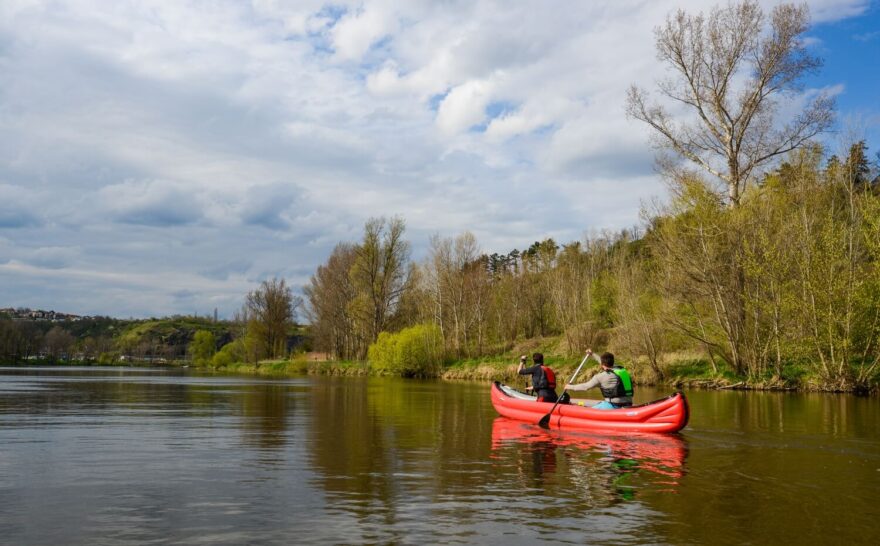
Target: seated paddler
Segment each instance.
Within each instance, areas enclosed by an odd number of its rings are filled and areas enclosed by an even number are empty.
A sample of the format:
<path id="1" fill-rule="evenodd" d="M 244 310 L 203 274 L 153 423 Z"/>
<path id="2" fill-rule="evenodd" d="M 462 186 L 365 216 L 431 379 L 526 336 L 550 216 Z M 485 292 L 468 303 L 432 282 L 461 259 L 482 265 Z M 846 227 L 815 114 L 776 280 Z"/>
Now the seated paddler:
<path id="1" fill-rule="evenodd" d="M 544 358 L 542 353 L 534 353 L 532 358 L 534 366 L 526 367 L 527 359 L 526 355 L 521 356 L 519 366 L 517 371 L 519 375 L 531 375 L 532 379 L 532 390 L 537 396 L 539 401 L 554 403 L 557 401 L 558 397 L 555 390 L 556 386 L 555 374 L 550 368 L 544 365 Z"/>
<path id="2" fill-rule="evenodd" d="M 604 397 L 603 401 L 591 406 L 595 409 L 614 409 L 631 406 L 633 402 L 633 384 L 630 375 L 623 367 L 615 365 L 614 354 L 607 352 L 598 357 L 589 348 L 586 356 L 595 358 L 601 363 L 601 370 L 585 383 L 567 385 L 565 391 L 584 391 L 598 387 Z"/>

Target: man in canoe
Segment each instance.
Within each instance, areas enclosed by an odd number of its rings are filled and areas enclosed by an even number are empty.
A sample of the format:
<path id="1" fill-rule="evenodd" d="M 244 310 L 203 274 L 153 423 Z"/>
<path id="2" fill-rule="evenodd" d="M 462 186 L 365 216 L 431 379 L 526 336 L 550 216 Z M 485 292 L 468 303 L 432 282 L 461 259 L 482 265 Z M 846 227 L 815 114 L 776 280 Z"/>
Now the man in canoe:
<path id="1" fill-rule="evenodd" d="M 569 384 L 564 390 L 584 391 L 598 386 L 605 400 L 591 407 L 595 409 L 614 409 L 631 406 L 633 401 L 633 384 L 628 372 L 622 367 L 614 365 L 614 355 L 608 352 L 602 354 L 601 357 L 597 357 L 589 348 L 586 356 L 596 358 L 602 366 L 602 370 L 585 383 L 575 384 Z"/>
<path id="2" fill-rule="evenodd" d="M 519 375 L 532 375 L 532 390 L 538 397 L 538 401 L 555 403 L 558 398 L 555 388 L 556 388 L 555 373 L 548 367 L 544 366 L 544 359 L 542 353 L 534 353 L 533 358 L 533 366 L 526 368 L 525 366 L 527 359 L 526 355 L 521 355 L 519 366 L 517 371 Z"/>

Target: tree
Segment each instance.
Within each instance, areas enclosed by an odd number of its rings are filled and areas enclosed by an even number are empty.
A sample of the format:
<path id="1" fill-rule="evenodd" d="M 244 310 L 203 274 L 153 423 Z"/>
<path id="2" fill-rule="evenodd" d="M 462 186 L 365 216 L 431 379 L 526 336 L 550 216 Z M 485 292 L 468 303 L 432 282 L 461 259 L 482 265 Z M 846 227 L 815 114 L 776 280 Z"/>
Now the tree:
<path id="1" fill-rule="evenodd" d="M 646 356 L 651 369 L 658 380 L 663 380 L 665 373 L 661 365 L 661 358 L 668 345 L 669 331 L 662 317 L 663 300 L 650 284 L 651 273 L 648 269 L 650 263 L 645 259 L 630 259 L 621 251 L 615 257 L 615 269 L 616 291 L 615 298 L 616 324 L 613 340 L 614 346 L 635 360 L 641 355 Z"/>
<path id="2" fill-rule="evenodd" d="M 262 282 L 260 288 L 251 292 L 247 296 L 245 305 L 247 317 L 247 340 L 254 344 L 255 354 L 255 359 L 281 357 L 285 356 L 288 331 L 294 323 L 296 309 L 302 304 L 301 298 L 294 296 L 283 279 L 274 279 Z"/>
<path id="3" fill-rule="evenodd" d="M 46 350 L 50 357 L 55 360 L 63 356 L 66 360 L 70 360 L 69 351 L 76 339 L 68 332 L 59 326 L 55 325 L 45 334 L 44 342 Z"/>
<path id="4" fill-rule="evenodd" d="M 316 349 L 328 352 L 338 358 L 347 359 L 355 358 L 366 350 L 365 340 L 357 334 L 351 307 L 357 295 L 350 273 L 357 257 L 354 244 L 340 243 L 333 250 L 326 264 L 319 266 L 309 283 L 304 289 L 309 305 L 306 312 L 311 324 L 311 330 Z"/>
<path id="5" fill-rule="evenodd" d="M 410 251 L 409 243 L 403 239 L 405 224 L 402 218 L 395 218 L 389 221 L 384 218 L 373 218 L 366 223 L 362 243 L 355 248 L 356 257 L 350 272 L 352 282 L 358 294 L 350 305 L 350 309 L 364 338 L 370 343 L 376 340 L 380 332 L 388 330 L 393 324 L 401 297 L 408 286 L 410 281 L 408 263 Z M 361 352 L 360 357 L 366 356 Z"/>
<path id="6" fill-rule="evenodd" d="M 189 348 L 194 364 L 198 366 L 205 366 L 211 361 L 216 351 L 216 339 L 212 332 L 205 330 L 199 330 L 194 335 L 193 341 L 190 344 Z"/>
<path id="7" fill-rule="evenodd" d="M 427 313 L 440 328 L 440 332 L 459 357 L 472 350 L 475 342 L 477 352 L 482 351 L 487 302 L 486 283 L 488 272 L 480 255 L 476 238 L 468 231 L 454 238 L 441 238 L 435 235 L 431 239 L 428 259 L 423 267 L 423 281 L 429 309 Z"/>
<path id="8" fill-rule="evenodd" d="M 564 245 L 556 260 L 555 266 L 544 274 L 550 294 L 555 321 L 561 328 L 565 336 L 569 352 L 576 354 L 586 347 L 595 346 L 601 329 L 607 326 L 603 307 L 607 299 L 603 297 L 603 282 L 607 277 L 611 244 L 611 238 L 604 236 L 586 238 L 585 241 Z"/>
<path id="9" fill-rule="evenodd" d="M 687 336 L 703 345 L 711 357 L 721 355 L 732 367 L 736 374 L 744 373 L 746 366 L 743 353 L 744 330 L 746 318 L 745 309 L 743 269 L 740 265 L 740 220 L 743 215 L 740 210 L 725 207 L 720 197 L 707 189 L 703 181 L 697 177 L 674 180 L 673 197 L 666 211 L 666 217 L 659 221 L 651 234 L 654 255 L 658 258 L 659 278 L 662 283 L 661 294 L 677 304 L 668 322 Z"/>
<path id="10" fill-rule="evenodd" d="M 802 112 L 778 129 L 776 122 L 776 99 L 799 91 L 801 78 L 821 67 L 821 61 L 807 52 L 801 37 L 809 25 L 809 12 L 805 5 L 780 4 L 771 13 L 769 31 L 765 31 L 765 16 L 756 1 L 748 0 L 713 9 L 707 17 L 689 15 L 680 10 L 655 31 L 658 58 L 672 68 L 675 77 L 657 83 L 660 94 L 685 107 L 696 119 L 676 121 L 668 108 L 657 104 L 649 104 L 646 92 L 634 86 L 629 89 L 627 114 L 644 122 L 654 129 L 658 147 L 672 150 L 723 181 L 726 191 L 728 207 L 738 206 L 745 187 L 755 174 L 757 168 L 786 153 L 802 146 L 812 137 L 828 128 L 832 121 L 833 100 L 824 94 L 817 95 Z"/>

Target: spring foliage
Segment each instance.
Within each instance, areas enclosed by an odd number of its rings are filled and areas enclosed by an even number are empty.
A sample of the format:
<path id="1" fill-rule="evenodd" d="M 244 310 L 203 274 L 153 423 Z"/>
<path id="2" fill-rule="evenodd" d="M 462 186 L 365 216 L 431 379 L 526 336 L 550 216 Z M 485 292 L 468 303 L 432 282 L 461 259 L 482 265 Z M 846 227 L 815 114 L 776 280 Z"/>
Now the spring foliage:
<path id="1" fill-rule="evenodd" d="M 409 377 L 435 375 L 442 365 L 444 343 L 439 327 L 433 324 L 418 324 L 395 333 L 383 332 L 379 335 L 377 341 L 370 346 L 368 352 L 368 359 L 372 367 L 379 371 Z"/>
<path id="2" fill-rule="evenodd" d="M 196 366 L 206 366 L 211 360 L 215 354 L 216 350 L 216 341 L 213 333 L 206 330 L 199 330 L 194 334 L 194 338 L 189 347 L 190 352 L 192 356 L 193 362 Z"/>

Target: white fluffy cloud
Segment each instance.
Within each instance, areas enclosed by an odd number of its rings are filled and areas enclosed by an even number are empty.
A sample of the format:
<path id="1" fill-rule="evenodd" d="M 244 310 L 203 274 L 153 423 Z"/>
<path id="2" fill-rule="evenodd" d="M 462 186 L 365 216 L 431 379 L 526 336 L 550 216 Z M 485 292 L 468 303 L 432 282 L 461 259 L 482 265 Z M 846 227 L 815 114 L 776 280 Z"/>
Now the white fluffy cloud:
<path id="1" fill-rule="evenodd" d="M 506 251 L 548 236 L 571 241 L 591 229 L 628 227 L 636 222 L 640 202 L 663 191 L 652 170 L 646 130 L 623 116 L 624 92 L 632 82 L 649 86 L 664 72 L 654 58 L 652 31 L 672 9 L 707 10 L 712 1 L 518 2 L 477 1 L 301 0 L 105 2 L 101 0 L 8 0 L 0 3 L 0 259 L 0 305 L 44 306 L 75 312 L 137 315 L 234 309 L 249 286 L 270 275 L 282 275 L 295 285 L 303 283 L 337 241 L 357 239 L 365 219 L 384 214 L 405 216 L 417 256 L 431 233 L 474 232 L 487 251 Z M 816 21 L 832 21 L 864 13 L 866 0 L 814 0 L 810 2 Z"/>

